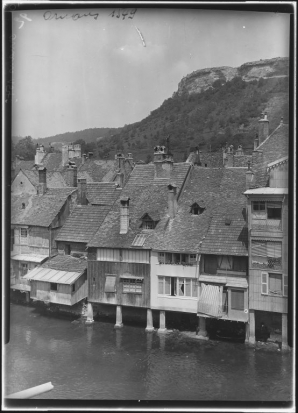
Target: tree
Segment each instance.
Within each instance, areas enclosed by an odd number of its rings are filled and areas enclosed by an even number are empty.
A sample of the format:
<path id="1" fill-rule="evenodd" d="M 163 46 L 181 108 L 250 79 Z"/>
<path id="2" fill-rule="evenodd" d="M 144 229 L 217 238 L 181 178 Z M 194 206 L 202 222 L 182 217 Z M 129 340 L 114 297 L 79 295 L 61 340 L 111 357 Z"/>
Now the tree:
<path id="1" fill-rule="evenodd" d="M 35 156 L 36 150 L 36 145 L 35 145 L 31 136 L 26 136 L 26 137 L 20 140 L 15 147 L 15 154 L 21 156 L 26 160 L 33 160 Z"/>

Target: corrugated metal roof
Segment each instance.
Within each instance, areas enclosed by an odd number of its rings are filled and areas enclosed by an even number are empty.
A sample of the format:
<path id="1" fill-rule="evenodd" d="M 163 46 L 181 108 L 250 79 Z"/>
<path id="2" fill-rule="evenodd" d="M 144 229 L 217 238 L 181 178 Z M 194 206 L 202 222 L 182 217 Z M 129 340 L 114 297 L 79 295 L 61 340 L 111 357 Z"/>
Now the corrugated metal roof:
<path id="1" fill-rule="evenodd" d="M 12 260 L 15 260 L 29 262 L 34 262 L 41 263 L 48 258 L 48 255 L 27 254 L 19 254 L 11 257 Z"/>
<path id="2" fill-rule="evenodd" d="M 23 278 L 30 280 L 40 281 L 47 282 L 63 284 L 71 284 L 75 282 L 80 276 L 84 272 L 72 272 L 62 271 L 46 268 L 41 267 L 37 267 L 31 271 L 26 274 Z"/>
<path id="3" fill-rule="evenodd" d="M 245 195 L 279 195 L 288 194 L 288 188 L 278 188 L 266 187 L 262 187 L 264 188 L 260 188 L 250 189 L 244 192 Z"/>

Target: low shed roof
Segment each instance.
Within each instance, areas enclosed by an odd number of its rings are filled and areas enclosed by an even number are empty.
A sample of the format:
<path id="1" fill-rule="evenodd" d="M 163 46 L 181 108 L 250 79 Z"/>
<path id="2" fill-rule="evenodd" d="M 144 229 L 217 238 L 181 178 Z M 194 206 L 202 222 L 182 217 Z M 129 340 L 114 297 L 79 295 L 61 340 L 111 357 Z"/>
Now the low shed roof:
<path id="1" fill-rule="evenodd" d="M 75 272 L 61 271 L 53 269 L 46 268 L 40 267 L 36 267 L 31 271 L 26 274 L 23 278 L 30 280 L 46 282 L 63 284 L 67 284 L 69 285 L 75 282 L 80 276 L 84 272 Z"/>

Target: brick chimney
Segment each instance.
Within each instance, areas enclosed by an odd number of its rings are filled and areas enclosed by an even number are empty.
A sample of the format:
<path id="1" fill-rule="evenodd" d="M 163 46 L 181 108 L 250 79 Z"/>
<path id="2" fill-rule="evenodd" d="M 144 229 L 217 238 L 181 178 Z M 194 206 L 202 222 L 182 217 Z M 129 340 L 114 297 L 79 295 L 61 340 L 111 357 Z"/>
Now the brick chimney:
<path id="1" fill-rule="evenodd" d="M 247 190 L 253 188 L 254 188 L 255 182 L 255 176 L 251 169 L 251 163 L 252 162 L 248 161 L 248 169 L 246 173 L 246 188 Z"/>
<path id="2" fill-rule="evenodd" d="M 62 145 L 62 166 L 66 166 L 68 164 L 69 160 L 68 145 Z"/>
<path id="3" fill-rule="evenodd" d="M 82 159 L 80 160 L 82 160 L 82 164 L 84 164 L 86 160 L 87 156 L 85 153 L 82 155 Z"/>
<path id="4" fill-rule="evenodd" d="M 87 196 L 86 198 L 87 192 L 87 182 L 85 178 L 78 178 L 77 182 L 78 190 L 78 200 L 77 198 L 78 205 L 87 205 Z"/>
<path id="5" fill-rule="evenodd" d="M 93 152 L 88 152 L 88 155 L 89 159 L 93 158 Z"/>
<path id="6" fill-rule="evenodd" d="M 47 189 L 46 174 L 46 168 L 42 166 L 38 168 L 39 180 L 39 182 L 37 188 L 37 194 L 39 195 L 43 195 L 45 194 Z"/>
<path id="7" fill-rule="evenodd" d="M 69 159 L 71 159 L 75 157 L 75 153 L 74 146 L 71 142 L 68 146 L 68 155 Z"/>
<path id="8" fill-rule="evenodd" d="M 35 160 L 35 164 L 39 165 L 40 164 L 41 164 L 43 159 L 46 154 L 45 150 L 43 145 L 38 145 L 37 143 L 36 149 Z"/>
<path id="9" fill-rule="evenodd" d="M 69 186 L 72 187 L 77 187 L 77 169 L 76 165 L 69 165 L 66 172 L 67 176 L 67 181 Z"/>
<path id="10" fill-rule="evenodd" d="M 175 217 L 178 208 L 177 197 L 177 186 L 174 184 L 169 184 L 168 187 L 168 213 L 171 219 Z"/>
<path id="11" fill-rule="evenodd" d="M 125 234 L 128 232 L 129 224 L 129 202 L 130 198 L 126 197 L 121 197 L 120 200 L 120 234 Z"/>
<path id="12" fill-rule="evenodd" d="M 239 156 L 244 155 L 242 145 L 238 145 L 238 147 L 235 153 L 235 156 Z"/>
<path id="13" fill-rule="evenodd" d="M 259 123 L 259 135 L 258 133 L 259 139 L 259 146 L 269 135 L 269 121 L 267 118 L 267 112 L 265 112 L 261 114 L 262 118 L 258 121 Z"/>
<path id="14" fill-rule="evenodd" d="M 164 146 L 157 146 L 155 147 L 154 148 L 154 167 L 155 173 L 154 178 L 170 178 L 172 173 L 174 160 L 173 162 L 173 155 L 166 150 L 168 149 Z"/>

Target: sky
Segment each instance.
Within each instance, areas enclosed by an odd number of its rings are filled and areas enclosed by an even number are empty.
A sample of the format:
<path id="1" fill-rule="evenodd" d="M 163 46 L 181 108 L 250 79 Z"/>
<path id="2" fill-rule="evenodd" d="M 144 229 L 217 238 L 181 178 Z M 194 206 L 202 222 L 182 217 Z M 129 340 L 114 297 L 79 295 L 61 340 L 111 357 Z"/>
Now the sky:
<path id="1" fill-rule="evenodd" d="M 12 136 L 46 137 L 66 132 L 72 132 L 90 128 L 119 127 L 142 120 L 174 93 L 183 77 L 199 69 L 224 66 L 237 67 L 247 62 L 289 56 L 289 14 L 283 14 L 240 11 L 190 10 L 127 8 L 128 14 L 123 16 L 124 9 L 120 9 L 120 18 L 117 9 L 75 9 L 55 10 L 54 5 L 50 4 L 48 10 L 29 10 L 25 12 L 13 12 L 13 71 Z"/>

